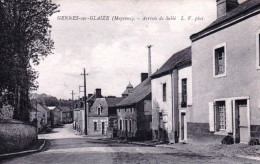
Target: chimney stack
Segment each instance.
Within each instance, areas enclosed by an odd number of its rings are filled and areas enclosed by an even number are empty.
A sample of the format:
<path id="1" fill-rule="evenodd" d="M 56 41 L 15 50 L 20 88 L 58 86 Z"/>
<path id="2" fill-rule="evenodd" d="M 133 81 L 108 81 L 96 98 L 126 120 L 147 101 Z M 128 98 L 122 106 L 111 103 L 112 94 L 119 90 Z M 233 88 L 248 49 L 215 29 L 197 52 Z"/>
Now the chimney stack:
<path id="1" fill-rule="evenodd" d="M 235 8 L 239 5 L 238 2 L 238 0 L 216 0 L 217 4 L 217 18 L 218 18 L 224 15 L 230 11 Z"/>
<path id="2" fill-rule="evenodd" d="M 149 45 L 147 46 L 148 50 L 148 76 L 151 76 L 152 72 L 151 67 L 151 49 L 152 45 Z"/>
<path id="3" fill-rule="evenodd" d="M 96 90 L 96 98 L 102 98 L 101 91 L 100 87 L 99 89 L 98 87 Z"/>
<path id="4" fill-rule="evenodd" d="M 146 79 L 148 78 L 148 73 L 141 73 L 141 82 L 142 82 Z"/>

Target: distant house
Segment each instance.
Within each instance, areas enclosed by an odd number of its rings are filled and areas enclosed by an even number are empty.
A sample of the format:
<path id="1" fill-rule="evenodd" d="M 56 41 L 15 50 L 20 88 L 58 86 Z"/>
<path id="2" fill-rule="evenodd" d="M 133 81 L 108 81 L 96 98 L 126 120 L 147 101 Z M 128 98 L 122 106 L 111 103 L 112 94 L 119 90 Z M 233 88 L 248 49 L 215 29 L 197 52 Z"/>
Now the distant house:
<path id="1" fill-rule="evenodd" d="M 200 140 L 204 142 L 216 142 L 220 143 L 225 136 L 229 135 L 234 138 L 236 143 L 248 143 L 251 138 L 260 139 L 260 59 L 260 0 L 248 0 L 239 4 L 237 0 L 219 0 L 217 3 L 217 19 L 204 29 L 190 36 L 192 43 L 192 52 L 193 56 L 192 61 L 193 91 L 193 107 L 188 113 L 190 119 L 188 121 L 188 141 Z"/>
<path id="2" fill-rule="evenodd" d="M 61 107 L 55 106 L 49 106 L 51 107 L 47 107 L 50 109 L 51 113 L 51 126 L 55 126 L 61 123 L 62 119 L 62 112 L 60 108 Z"/>
<path id="3" fill-rule="evenodd" d="M 191 47 L 188 47 L 174 54 L 163 64 L 161 68 L 154 73 L 151 77 L 152 85 L 152 120 L 153 140 L 168 141 L 174 143 L 187 140 L 186 112 L 186 110 L 190 110 L 192 103 L 192 79 L 191 56 Z"/>
<path id="4" fill-rule="evenodd" d="M 111 130 L 112 128 L 112 132 L 117 130 L 117 114 L 115 105 L 121 101 L 122 99 L 123 98 L 111 97 L 106 97 L 104 98 L 96 98 L 95 102 L 94 103 L 90 109 L 90 111 L 88 114 L 88 134 L 91 135 L 107 135 L 107 129 L 109 129 L 111 134 Z"/>
<path id="5" fill-rule="evenodd" d="M 85 115 L 84 102 L 84 98 L 80 98 L 75 104 L 75 106 L 73 110 L 74 120 L 74 128 L 79 132 L 82 134 L 86 133 L 85 132 Z M 89 113 L 92 106 L 96 98 L 101 98 L 103 97 L 101 93 L 101 89 L 97 88 L 94 94 L 88 94 L 86 102 L 87 104 L 86 109 L 88 113 Z M 88 120 L 87 118 L 87 122 L 88 124 Z"/>
<path id="6" fill-rule="evenodd" d="M 129 81 L 129 83 L 125 90 L 122 94 L 122 98 L 123 96 L 124 98 L 131 94 L 133 90 L 133 87 L 131 83 Z"/>
<path id="7" fill-rule="evenodd" d="M 117 106 L 118 131 L 118 137 L 123 138 L 134 138 L 142 140 L 149 139 L 151 138 L 151 127 L 152 117 L 151 94 L 151 80 L 150 76 L 148 79 L 148 74 L 142 74 L 141 77 L 142 77 L 141 82 L 138 86 L 133 89 L 132 93 L 115 106 Z"/>
<path id="8" fill-rule="evenodd" d="M 37 125 L 38 131 L 40 131 L 44 129 L 47 125 L 48 121 L 48 114 L 49 110 L 48 109 L 47 110 L 45 106 L 40 104 L 41 103 L 33 104 L 32 104 L 30 112 L 30 122 L 36 121 L 36 117 L 37 119 Z"/>
<path id="9" fill-rule="evenodd" d="M 59 108 L 61 109 L 62 115 L 62 121 L 61 119 L 62 123 L 71 123 L 73 118 L 72 119 L 71 108 L 67 106 L 60 106 Z"/>

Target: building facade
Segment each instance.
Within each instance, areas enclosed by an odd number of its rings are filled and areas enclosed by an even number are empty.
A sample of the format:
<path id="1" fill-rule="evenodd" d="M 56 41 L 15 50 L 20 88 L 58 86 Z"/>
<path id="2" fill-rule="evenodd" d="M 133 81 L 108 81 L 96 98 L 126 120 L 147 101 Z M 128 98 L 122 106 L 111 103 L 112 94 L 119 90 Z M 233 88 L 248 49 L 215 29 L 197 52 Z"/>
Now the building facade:
<path id="1" fill-rule="evenodd" d="M 236 143 L 246 143 L 252 138 L 260 138 L 260 75 L 259 49 L 260 37 L 260 0 L 249 0 L 240 4 L 235 0 L 219 0 L 217 3 L 217 12 L 218 18 L 205 29 L 191 36 L 192 44 L 192 52 L 193 56 L 192 61 L 193 95 L 193 108 L 187 114 L 189 115 L 188 126 L 188 138 L 190 141 L 199 140 L 214 142 L 220 142 L 225 136 L 229 135 L 233 137 Z"/>
<path id="2" fill-rule="evenodd" d="M 110 96 L 112 97 L 98 98 L 97 98 L 91 108 L 88 114 L 88 134 L 91 135 L 107 135 L 107 130 L 109 129 L 110 131 L 112 127 L 112 132 L 113 133 L 114 128 L 117 128 L 116 109 L 115 105 L 121 101 L 123 99 L 114 97 Z"/>
<path id="3" fill-rule="evenodd" d="M 61 107 L 62 115 L 62 123 L 72 123 L 72 118 L 73 120 L 72 116 L 72 112 L 70 111 L 72 111 L 70 107 L 66 106 L 61 106 L 60 109 Z"/>
<path id="4" fill-rule="evenodd" d="M 149 76 L 148 78 L 148 74 L 142 74 L 141 76 L 143 81 L 136 87 L 134 89 L 131 94 L 124 99 L 119 103 L 117 104 L 117 108 L 118 130 L 118 137 L 121 138 L 133 139 L 142 140 L 147 140 L 151 139 L 152 134 L 151 129 L 152 116 L 151 95 L 151 80 Z"/>
<path id="5" fill-rule="evenodd" d="M 186 110 L 191 107 L 192 103 L 192 97 L 191 58 L 191 47 L 188 47 L 172 55 L 160 69 L 155 72 L 152 76 L 152 120 L 153 140 L 168 141 L 174 143 L 187 140 L 186 119 Z"/>

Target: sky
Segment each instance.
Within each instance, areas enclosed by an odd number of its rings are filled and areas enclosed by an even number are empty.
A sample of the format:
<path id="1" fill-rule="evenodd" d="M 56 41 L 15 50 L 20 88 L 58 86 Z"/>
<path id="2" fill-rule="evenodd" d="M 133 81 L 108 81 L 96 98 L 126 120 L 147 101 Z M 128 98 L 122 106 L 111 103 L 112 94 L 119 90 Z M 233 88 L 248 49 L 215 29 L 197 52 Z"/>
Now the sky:
<path id="1" fill-rule="evenodd" d="M 45 93 L 63 99 L 70 99 L 72 90 L 75 92 L 74 99 L 83 95 L 83 92 L 79 92 L 79 85 L 83 86 L 83 76 L 80 75 L 85 67 L 88 74 L 86 78 L 87 93 L 94 93 L 95 88 L 102 88 L 102 96 L 120 96 L 125 89 L 129 82 L 135 87 L 141 82 L 140 74 L 143 72 L 148 72 L 148 54 L 147 45 L 152 45 L 151 53 L 152 67 L 152 74 L 166 62 L 166 60 L 175 53 L 191 45 L 190 35 L 199 31 L 206 27 L 216 19 L 216 0 L 166 0 L 162 1 L 156 0 L 112 0 L 108 1 L 104 0 L 54 0 L 55 3 L 60 4 L 59 8 L 60 12 L 55 14 L 49 19 L 52 26 L 52 37 L 55 43 L 53 53 L 40 62 L 40 65 L 34 67 L 39 73 L 38 83 L 39 87 L 36 93 Z M 77 16 L 83 20 L 61 20 L 62 16 Z M 135 20 L 118 20 L 112 21 L 113 16 L 135 18 Z M 83 18 L 94 18 L 101 16 L 109 16 L 109 20 L 92 20 Z M 141 20 L 145 17 L 157 17 L 157 20 Z M 176 20 L 165 20 L 171 16 L 175 16 Z M 197 16 L 201 20 L 194 21 Z M 158 20 L 161 16 L 164 20 Z M 181 20 L 182 15 L 185 20 Z"/>

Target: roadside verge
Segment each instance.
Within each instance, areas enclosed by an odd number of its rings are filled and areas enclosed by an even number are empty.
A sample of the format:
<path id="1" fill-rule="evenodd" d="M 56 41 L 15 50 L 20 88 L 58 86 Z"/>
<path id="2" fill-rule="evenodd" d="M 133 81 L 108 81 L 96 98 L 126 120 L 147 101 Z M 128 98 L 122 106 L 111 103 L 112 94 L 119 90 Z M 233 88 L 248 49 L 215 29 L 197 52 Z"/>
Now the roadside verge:
<path id="1" fill-rule="evenodd" d="M 7 158 L 13 157 L 21 155 L 24 155 L 37 152 L 41 151 L 44 147 L 46 143 L 46 140 L 44 139 L 42 144 L 40 145 L 41 146 L 35 149 L 28 150 L 17 152 L 12 153 L 0 154 L 0 160 Z"/>

